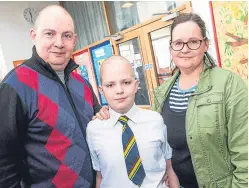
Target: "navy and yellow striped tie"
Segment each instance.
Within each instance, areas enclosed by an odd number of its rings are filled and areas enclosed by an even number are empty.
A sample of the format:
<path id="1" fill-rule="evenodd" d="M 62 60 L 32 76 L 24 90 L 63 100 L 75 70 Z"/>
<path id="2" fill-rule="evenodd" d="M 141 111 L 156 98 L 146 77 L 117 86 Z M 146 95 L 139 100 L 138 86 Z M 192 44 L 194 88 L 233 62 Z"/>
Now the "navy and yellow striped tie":
<path id="1" fill-rule="evenodd" d="M 122 139 L 124 156 L 126 165 L 127 173 L 130 180 L 135 184 L 139 186 L 141 186 L 142 183 L 145 177 L 145 173 L 141 160 L 136 142 L 135 137 L 132 131 L 128 125 L 127 123 L 128 121 L 128 117 L 124 116 L 122 116 L 119 118 L 119 122 L 121 122 L 123 126 Z"/>

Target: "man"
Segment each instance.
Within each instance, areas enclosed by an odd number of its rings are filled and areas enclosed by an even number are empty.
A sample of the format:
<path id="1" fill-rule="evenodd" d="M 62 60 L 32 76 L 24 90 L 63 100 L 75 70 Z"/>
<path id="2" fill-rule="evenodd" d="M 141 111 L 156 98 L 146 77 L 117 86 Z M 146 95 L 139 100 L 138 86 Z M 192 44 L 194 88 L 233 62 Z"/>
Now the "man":
<path id="1" fill-rule="evenodd" d="M 75 33 L 73 20 L 67 11 L 60 6 L 55 5 L 47 7 L 41 11 L 37 19 L 34 27 L 30 32 L 31 37 L 34 44 L 32 57 L 10 72 L 5 78 L 0 86 L 0 188 L 16 188 L 21 187 L 21 181 L 24 186 L 48 188 L 52 187 L 65 188 L 88 188 L 92 187 L 93 181 L 92 169 L 90 156 L 86 141 L 85 134 L 86 126 L 95 113 L 99 111 L 100 107 L 90 85 L 77 74 L 72 71 L 78 67 L 71 58 L 77 37 Z"/>
<path id="2" fill-rule="evenodd" d="M 148 188 L 165 188 L 164 176 L 167 170 L 170 186 L 172 188 L 179 188 L 179 183 L 171 165 L 171 160 L 172 150 L 168 144 L 166 127 L 163 122 L 161 115 L 156 112 L 138 108 L 134 103 L 135 95 L 138 89 L 138 81 L 134 79 L 134 74 L 130 63 L 124 57 L 118 56 L 112 56 L 104 61 L 101 67 L 101 77 L 102 85 L 100 91 L 105 97 L 109 105 L 110 118 L 106 120 L 97 119 L 89 123 L 87 127 L 87 140 L 91 154 L 93 167 L 97 171 L 96 182 L 96 188 L 135 188 L 139 187 Z"/>

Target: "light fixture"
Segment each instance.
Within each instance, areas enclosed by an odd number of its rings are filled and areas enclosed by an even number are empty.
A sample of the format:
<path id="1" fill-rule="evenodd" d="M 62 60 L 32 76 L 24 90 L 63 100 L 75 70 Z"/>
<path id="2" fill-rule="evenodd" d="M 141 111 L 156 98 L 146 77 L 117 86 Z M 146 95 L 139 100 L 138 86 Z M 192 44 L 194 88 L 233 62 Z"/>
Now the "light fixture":
<path id="1" fill-rule="evenodd" d="M 165 22 L 166 21 L 168 21 L 175 18 L 181 14 L 178 12 L 174 12 L 174 13 L 167 15 L 160 19 Z"/>
<path id="2" fill-rule="evenodd" d="M 129 8 L 134 5 L 132 2 L 126 2 L 120 7 L 125 8 Z"/>
<path id="3" fill-rule="evenodd" d="M 114 41 L 118 41 L 124 38 L 123 34 L 119 33 L 112 35 L 111 37 Z"/>

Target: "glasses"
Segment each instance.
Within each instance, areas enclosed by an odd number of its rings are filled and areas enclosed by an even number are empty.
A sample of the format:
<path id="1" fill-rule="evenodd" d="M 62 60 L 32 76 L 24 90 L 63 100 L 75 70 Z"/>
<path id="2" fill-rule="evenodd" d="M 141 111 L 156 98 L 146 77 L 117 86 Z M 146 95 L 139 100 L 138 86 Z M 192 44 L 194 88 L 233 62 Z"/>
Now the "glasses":
<path id="1" fill-rule="evenodd" d="M 197 39 L 192 39 L 187 42 L 182 42 L 184 41 L 179 40 L 172 42 L 170 42 L 170 44 L 171 48 L 175 51 L 181 51 L 184 47 L 186 44 L 187 46 L 190 50 L 197 50 L 199 47 L 200 49 L 200 47 L 202 43 L 206 38 L 206 37 L 201 40 Z"/>

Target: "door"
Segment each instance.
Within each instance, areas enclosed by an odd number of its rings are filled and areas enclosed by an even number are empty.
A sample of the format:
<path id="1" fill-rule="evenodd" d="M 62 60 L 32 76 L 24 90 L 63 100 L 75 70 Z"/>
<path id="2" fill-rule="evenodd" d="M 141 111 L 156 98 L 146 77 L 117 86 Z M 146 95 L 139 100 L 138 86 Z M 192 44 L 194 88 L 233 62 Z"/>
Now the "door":
<path id="1" fill-rule="evenodd" d="M 141 43 L 143 37 L 141 28 L 130 31 L 124 34 L 124 38 L 118 41 L 113 42 L 115 54 L 117 55 L 117 54 L 122 56 L 128 59 L 131 64 L 132 65 L 135 76 L 139 83 L 138 90 L 136 94 L 135 100 L 135 104 L 145 108 L 150 108 L 151 102 L 151 97 L 152 85 L 150 79 L 150 72 L 148 71 L 150 68 L 148 62 L 144 53 L 145 47 L 144 49 L 144 44 Z"/>

